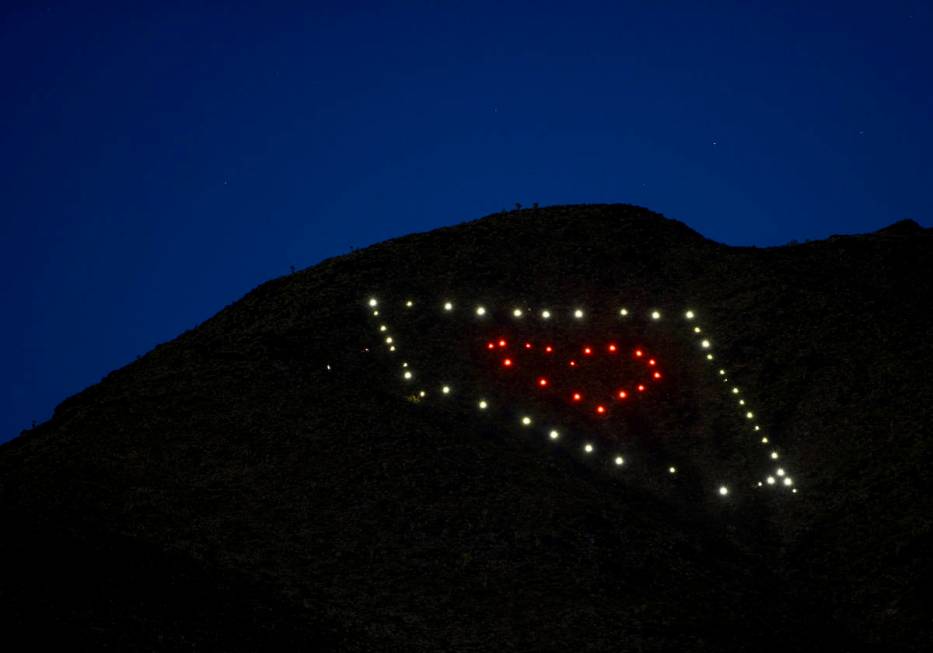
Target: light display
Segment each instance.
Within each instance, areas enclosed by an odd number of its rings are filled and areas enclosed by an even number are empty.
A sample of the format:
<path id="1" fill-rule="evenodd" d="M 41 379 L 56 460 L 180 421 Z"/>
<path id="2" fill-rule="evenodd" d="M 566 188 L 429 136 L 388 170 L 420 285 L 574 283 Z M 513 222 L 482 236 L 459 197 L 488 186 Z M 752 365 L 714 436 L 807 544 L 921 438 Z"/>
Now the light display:
<path id="1" fill-rule="evenodd" d="M 495 356 L 497 364 L 515 380 L 523 378 L 522 374 L 530 374 L 529 385 L 555 400 L 562 398 L 568 406 L 578 406 L 595 419 L 604 419 L 610 415 L 613 405 L 621 406 L 628 402 L 633 391 L 640 395 L 649 391 L 649 386 L 665 379 L 656 357 L 647 355 L 644 346 L 626 350 L 615 341 L 592 342 L 576 346 L 545 341 L 523 340 L 511 347 L 508 338 L 497 338 L 483 343 L 482 349 Z M 548 369 L 557 369 L 549 366 L 556 363 L 575 374 L 583 373 L 596 362 L 605 364 L 611 360 L 638 362 L 641 368 L 631 368 L 620 380 L 627 381 L 627 387 L 616 387 L 603 396 L 593 395 L 587 397 L 582 390 L 572 388 L 573 376 L 534 373 Z M 762 481 L 757 481 L 753 487 L 784 486 L 795 495 L 798 490 L 784 468 L 778 467 Z M 549 322 L 555 315 L 551 308 L 538 309 L 537 313 L 515 305 L 507 311 L 513 319 L 521 319 L 528 311 Z M 387 322 L 379 322 L 376 328 L 390 352 L 396 352 L 396 336 Z M 391 306 L 371 295 L 364 302 L 374 317 L 380 317 L 380 309 L 391 310 Z M 711 338 L 705 337 L 698 341 L 707 361 L 715 360 Z M 417 376 L 405 361 L 401 376 L 404 382 L 412 384 Z M 476 317 L 488 317 L 497 311 L 478 303 L 475 308 Z M 570 313 L 574 322 L 582 321 L 588 311 L 578 305 Z M 521 414 L 518 421 L 523 428 L 532 428 L 535 422 L 530 414 Z M 745 409 L 746 399 L 740 398 L 738 403 L 746 420 L 755 420 L 755 412 Z M 620 453 L 610 453 L 608 460 L 616 467 L 621 467 L 626 460 Z M 478 411 L 487 412 L 491 406 L 487 398 L 473 399 Z M 596 444 L 586 440 L 581 449 L 589 458 L 596 453 Z M 551 441 L 562 440 L 561 431 L 550 427 L 545 432 Z M 718 495 L 724 497 L 733 493 L 729 485 L 721 484 L 715 489 Z M 651 322 L 660 322 L 662 315 L 661 309 L 653 309 L 647 314 Z M 698 317 L 694 309 L 688 309 L 680 313 L 686 321 L 692 322 Z M 454 313 L 454 301 L 446 300 L 440 304 L 443 313 Z M 726 392 L 732 396 L 744 394 L 737 385 L 726 387 Z M 726 369 L 720 368 L 717 375 L 724 384 L 729 381 Z M 440 385 L 440 395 L 452 395 L 451 385 Z M 409 310 L 415 306 L 414 298 L 399 303 Z M 429 393 L 422 389 L 408 398 L 425 398 Z M 779 451 L 772 449 L 767 456 L 773 461 L 780 457 Z M 690 333 L 703 333 L 699 325 L 689 324 Z M 617 310 L 620 317 L 628 317 L 629 309 L 624 307 Z M 666 469 L 671 476 L 677 474 L 677 467 L 672 465 Z M 760 444 L 770 444 L 768 436 L 761 435 Z M 762 429 L 756 422 L 751 428 L 757 433 Z M 644 378 L 638 380 L 638 369 L 643 370 Z M 634 383 L 632 377 L 632 369 L 636 370 Z"/>

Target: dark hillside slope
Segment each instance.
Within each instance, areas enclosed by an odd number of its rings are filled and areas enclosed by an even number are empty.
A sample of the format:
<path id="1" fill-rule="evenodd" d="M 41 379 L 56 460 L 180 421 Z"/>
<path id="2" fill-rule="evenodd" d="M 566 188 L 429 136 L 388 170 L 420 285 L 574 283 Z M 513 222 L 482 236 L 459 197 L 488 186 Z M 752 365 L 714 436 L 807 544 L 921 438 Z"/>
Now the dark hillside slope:
<path id="1" fill-rule="evenodd" d="M 212 318 L 60 404 L 52 419 L 0 448 L 0 517 L 3 521 L 0 602 L 4 633 L 84 647 L 206 650 L 309 649 L 363 651 L 931 650 L 931 484 L 933 232 L 904 222 L 878 233 L 777 248 L 732 248 L 706 240 L 680 223 L 629 205 L 592 205 L 520 211 L 393 240 L 264 284 Z M 595 312 L 580 338 L 616 329 L 596 308 L 627 305 L 667 375 L 632 412 L 602 422 L 540 403 L 539 415 L 568 418 L 578 431 L 591 423 L 598 453 L 624 445 L 627 462 L 623 472 L 523 431 L 505 411 L 479 415 L 466 389 L 500 382 L 470 347 L 473 340 L 520 329 L 499 315 L 516 304 L 564 311 L 579 305 Z M 692 341 L 670 335 L 683 307 L 695 308 L 719 358 L 746 394 L 794 475 L 798 494 L 754 487 L 772 468 Z M 398 361 L 435 361 L 432 373 L 459 384 L 448 402 L 407 397 Z M 467 313 L 478 301 L 491 308 L 489 326 L 446 320 L 440 303 L 450 297 Z M 384 317 L 407 345 L 404 359 L 388 351 L 377 326 Z M 532 335 L 576 344 L 575 335 L 523 326 Z M 650 307 L 663 311 L 662 329 L 641 318 Z M 377 296 L 385 313 L 374 319 L 364 300 Z M 396 317 L 409 297 L 417 303 L 410 320 Z M 728 497 L 716 496 L 716 480 L 732 478 Z M 504 395 L 521 402 L 520 391 L 502 381 Z M 678 475 L 657 474 L 675 459 Z"/>

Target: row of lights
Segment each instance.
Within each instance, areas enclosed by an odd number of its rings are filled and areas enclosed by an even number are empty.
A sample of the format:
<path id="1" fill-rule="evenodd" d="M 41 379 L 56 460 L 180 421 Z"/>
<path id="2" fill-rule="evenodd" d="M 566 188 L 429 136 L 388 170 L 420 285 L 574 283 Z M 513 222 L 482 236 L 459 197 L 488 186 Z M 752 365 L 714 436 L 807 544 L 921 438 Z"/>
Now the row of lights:
<path id="1" fill-rule="evenodd" d="M 776 477 L 769 475 L 764 482 L 758 482 L 758 488 L 766 485 L 771 486 L 779 484 L 788 487 L 793 486 L 793 479 L 780 467 L 775 470 Z M 716 358 L 710 350 L 713 344 L 706 336 L 699 340 L 699 347 L 706 352 L 706 361 L 712 361 Z M 379 315 L 378 302 L 377 298 L 369 298 L 368 303 L 374 317 Z M 755 416 L 753 412 L 744 408 L 746 403 L 741 397 L 738 402 L 744 411 L 746 419 L 753 420 Z M 581 320 L 586 316 L 583 308 L 575 308 L 572 313 L 574 319 Z M 483 317 L 488 314 L 488 309 L 482 305 L 478 305 L 475 310 L 477 317 Z M 654 309 L 648 313 L 652 321 L 659 321 L 662 317 L 661 311 Z M 512 313 L 513 318 L 520 319 L 526 314 L 522 308 L 513 308 Z M 446 301 L 442 304 L 444 312 L 452 312 L 455 304 L 451 301 Z M 392 336 L 386 336 L 386 344 L 393 353 L 396 349 Z M 693 310 L 686 310 L 683 316 L 689 321 L 695 320 L 696 315 Z M 540 313 L 542 319 L 549 320 L 552 316 L 550 309 L 543 309 Z M 724 485 L 719 488 L 720 495 L 725 496 L 729 494 L 729 488 Z M 413 377 L 413 373 L 406 369 L 402 377 L 410 381 Z M 693 326 L 692 333 L 699 335 L 704 332 L 700 326 Z M 720 369 L 719 373 L 724 383 L 728 383 L 725 369 Z M 619 316 L 625 317 L 629 315 L 628 309 L 624 307 L 619 310 Z M 769 456 L 771 460 L 777 460 L 780 454 L 773 449 Z M 484 410 L 489 405 L 485 400 L 480 400 L 480 410 Z M 592 453 L 594 445 L 587 443 L 585 453 Z M 414 305 L 413 300 L 406 300 L 405 307 L 411 309 Z M 739 395 L 741 390 L 737 387 L 732 387 L 732 395 Z M 449 386 L 442 386 L 442 394 L 450 394 Z M 761 444 L 769 444 L 768 436 L 761 436 Z M 530 416 L 522 419 L 524 425 L 530 425 Z M 669 473 L 676 474 L 676 467 L 669 467 Z M 758 433 L 761 427 L 755 423 L 753 430 Z M 387 325 L 380 325 L 380 331 L 387 331 Z M 556 439 L 557 431 L 552 431 L 552 439 Z M 426 392 L 422 390 L 419 397 L 426 397 Z M 797 488 L 792 488 L 793 493 L 797 492 Z M 615 459 L 621 460 L 621 456 Z M 407 368 L 407 363 L 403 366 Z"/>

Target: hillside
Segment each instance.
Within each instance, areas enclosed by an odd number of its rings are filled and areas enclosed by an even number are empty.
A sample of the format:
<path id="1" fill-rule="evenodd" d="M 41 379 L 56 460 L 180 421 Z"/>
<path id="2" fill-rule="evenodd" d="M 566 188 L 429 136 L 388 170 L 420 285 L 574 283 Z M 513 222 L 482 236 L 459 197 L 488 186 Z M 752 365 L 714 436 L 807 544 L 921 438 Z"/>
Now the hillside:
<path id="1" fill-rule="evenodd" d="M 516 211 L 383 243 L 263 284 L 215 316 L 58 405 L 53 418 L 0 447 L 0 517 L 3 521 L 0 609 L 5 633 L 77 647 L 207 650 L 308 649 L 359 651 L 688 651 L 932 650 L 930 464 L 933 452 L 933 330 L 927 314 L 933 297 L 933 232 L 906 221 L 873 233 L 774 248 L 735 248 L 709 241 L 683 224 L 630 205 L 582 205 Z M 613 345 L 632 359 L 615 365 Z M 544 355 L 546 345 L 562 356 L 556 363 Z M 633 358 L 642 348 L 657 366 Z"/>

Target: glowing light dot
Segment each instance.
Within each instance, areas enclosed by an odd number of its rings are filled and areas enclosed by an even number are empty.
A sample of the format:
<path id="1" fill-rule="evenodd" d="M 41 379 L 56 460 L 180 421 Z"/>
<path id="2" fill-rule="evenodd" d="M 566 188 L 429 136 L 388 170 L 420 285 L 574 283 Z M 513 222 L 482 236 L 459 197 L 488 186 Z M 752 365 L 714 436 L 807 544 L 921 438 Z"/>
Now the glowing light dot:
<path id="1" fill-rule="evenodd" d="M 781 476 L 781 477 L 785 476 L 785 470 L 782 468 L 778 468 L 776 471 L 777 476 Z"/>
<path id="2" fill-rule="evenodd" d="M 394 345 L 391 345 L 389 349 L 390 352 L 394 352 L 396 349 Z"/>
<path id="3" fill-rule="evenodd" d="M 653 377 L 656 379 L 660 379 L 661 377 L 661 376 L 660 372 L 656 372 L 658 371 L 654 372 Z"/>
<path id="4" fill-rule="evenodd" d="M 656 310 L 651 312 L 651 318 L 654 320 L 659 320 L 661 317 L 661 313 Z"/>
<path id="5" fill-rule="evenodd" d="M 379 304 L 376 298 L 370 298 L 368 303 L 370 307 L 375 307 Z"/>
<path id="6" fill-rule="evenodd" d="M 393 342 L 393 338 L 390 336 L 385 339 L 386 344 L 392 344 Z"/>
<path id="7" fill-rule="evenodd" d="M 372 315 L 375 316 L 379 316 L 379 314 L 380 314 L 378 310 L 373 310 Z"/>
<path id="8" fill-rule="evenodd" d="M 578 402 L 582 400 L 582 395 L 579 393 L 573 393 L 572 397 L 574 401 Z"/>
<path id="9" fill-rule="evenodd" d="M 501 349 L 502 348 L 506 347 L 507 343 L 506 340 L 502 339 L 498 341 L 498 344 Z"/>
<path id="10" fill-rule="evenodd" d="M 754 414 L 750 411 L 746 413 L 746 417 L 749 419 L 753 419 L 754 418 Z"/>
<path id="11" fill-rule="evenodd" d="M 687 310 L 685 314 L 686 319 L 691 320 L 696 316 L 692 310 Z"/>
<path id="12" fill-rule="evenodd" d="M 573 314 L 576 319 L 582 319 L 584 315 L 584 312 L 580 309 L 576 309 Z"/>
<path id="13" fill-rule="evenodd" d="M 423 398 L 424 397 L 426 396 L 426 392 L 423 390 L 422 389 L 419 393 L 419 396 Z"/>
<path id="14" fill-rule="evenodd" d="M 668 470 L 670 474 L 676 474 L 676 467 L 672 466 L 671 466 Z"/>
<path id="15" fill-rule="evenodd" d="M 443 307 L 445 311 L 452 311 L 453 309 L 453 304 L 450 302 L 446 302 Z"/>
<path id="16" fill-rule="evenodd" d="M 487 349 L 491 350 L 495 349 L 495 343 L 491 342 L 490 341 L 487 345 Z"/>
<path id="17" fill-rule="evenodd" d="M 624 460 L 622 456 L 616 456 L 614 460 L 615 464 L 618 466 L 620 466 L 624 464 Z"/>
<path id="18" fill-rule="evenodd" d="M 406 371 L 403 376 L 406 380 L 410 380 L 413 376 L 411 372 L 412 371 Z"/>
<path id="19" fill-rule="evenodd" d="M 529 350 L 533 348 L 533 344 L 529 342 L 526 342 L 524 346 L 525 346 L 525 349 L 529 349 Z"/>
<path id="20" fill-rule="evenodd" d="M 481 400 L 478 402 L 478 406 L 480 410 L 486 410 L 488 406 L 488 404 L 485 400 Z"/>
<path id="21" fill-rule="evenodd" d="M 484 316 L 486 313 L 486 308 L 482 306 L 478 306 L 476 309 L 476 315 L 479 316 Z"/>
<path id="22" fill-rule="evenodd" d="M 726 373 L 724 369 L 720 369 L 719 371 L 719 375 L 724 376 Z"/>
<path id="23" fill-rule="evenodd" d="M 409 308 L 413 307 L 414 304 L 412 300 L 408 300 L 405 305 Z"/>
<path id="24" fill-rule="evenodd" d="M 706 349 L 710 348 L 711 344 L 709 340 L 705 339 L 701 341 L 701 347 L 705 349 Z"/>
<path id="25" fill-rule="evenodd" d="M 384 332 L 388 329 L 387 325 L 383 325 L 385 324 L 381 325 L 380 326 L 380 332 Z"/>
<path id="26" fill-rule="evenodd" d="M 708 353 L 706 358 L 711 361 L 714 360 L 714 357 L 712 353 Z"/>
<path id="27" fill-rule="evenodd" d="M 560 436 L 559 432 L 556 430 L 551 430 L 549 434 L 550 439 L 555 440 L 557 440 Z"/>
<path id="28" fill-rule="evenodd" d="M 542 318 L 545 319 L 550 319 L 551 315 L 550 311 L 548 310 L 543 310 L 541 314 Z"/>
<path id="29" fill-rule="evenodd" d="M 653 359 L 649 359 L 648 363 L 650 367 L 651 366 L 655 366 L 656 365 L 656 361 Z"/>
<path id="30" fill-rule="evenodd" d="M 585 347 L 583 350 L 584 355 L 591 355 L 592 353 L 592 349 L 589 347 Z"/>
<path id="31" fill-rule="evenodd" d="M 512 365 L 513 364 L 511 359 L 507 358 L 503 360 L 503 366 L 507 367 L 511 367 Z"/>
<path id="32" fill-rule="evenodd" d="M 768 476 L 766 480 L 766 482 L 770 485 L 776 484 L 775 483 L 776 481 L 774 477 L 772 476 Z"/>
<path id="33" fill-rule="evenodd" d="M 754 427 L 754 431 L 760 431 L 760 427 L 759 425 L 755 425 Z"/>
<path id="34" fill-rule="evenodd" d="M 640 392 L 642 392 L 645 390 L 645 386 L 640 384 L 640 385 L 637 386 L 637 390 Z"/>
<path id="35" fill-rule="evenodd" d="M 609 344 L 608 347 L 608 351 L 611 352 L 616 352 L 617 350 L 617 346 L 614 344 Z"/>
<path id="36" fill-rule="evenodd" d="M 445 386 L 442 387 L 442 393 L 446 395 L 446 394 L 450 394 L 451 390 L 450 387 L 445 385 Z"/>
<path id="37" fill-rule="evenodd" d="M 740 391 L 738 387 L 733 387 L 732 389 L 732 393 L 735 394 L 739 394 Z"/>
<path id="38" fill-rule="evenodd" d="M 606 413 L 606 409 L 604 406 L 600 405 L 596 407 L 596 412 L 599 414 L 604 414 Z"/>
<path id="39" fill-rule="evenodd" d="M 763 444 L 767 444 L 769 441 L 767 437 L 762 437 L 761 442 Z"/>
<path id="40" fill-rule="evenodd" d="M 553 349 L 553 347 L 549 345 L 545 347 L 545 352 L 548 353 L 552 353 Z"/>
<path id="41" fill-rule="evenodd" d="M 779 458 L 779 456 L 778 452 L 774 451 L 770 454 L 771 459 L 775 459 L 775 460 Z"/>
<path id="42" fill-rule="evenodd" d="M 541 387 L 546 387 L 548 384 L 548 380 L 543 377 L 538 379 L 538 385 Z"/>
<path id="43" fill-rule="evenodd" d="M 637 357 L 642 357 L 643 355 L 643 351 L 639 349 L 637 350 L 635 350 L 634 355 Z"/>
<path id="44" fill-rule="evenodd" d="M 695 326 L 697 327 L 694 327 L 694 333 L 699 334 L 703 331 L 701 329 L 699 326 Z"/>
<path id="45" fill-rule="evenodd" d="M 521 422 L 524 426 L 529 426 L 532 424 L 532 420 L 529 416 L 526 416 L 522 417 Z"/>
<path id="46" fill-rule="evenodd" d="M 513 316 L 517 318 L 519 318 L 523 316 L 523 311 L 519 308 L 515 308 L 513 311 Z"/>
<path id="47" fill-rule="evenodd" d="M 587 443 L 584 447 L 584 451 L 587 453 L 592 453 L 594 450 L 593 444 Z"/>
<path id="48" fill-rule="evenodd" d="M 792 479 L 790 477 L 786 477 L 783 482 L 785 486 L 791 486 L 793 483 Z"/>
<path id="49" fill-rule="evenodd" d="M 627 396 L 627 392 L 623 390 L 618 391 L 618 395 L 619 399 L 625 399 Z"/>
<path id="50" fill-rule="evenodd" d="M 740 406 L 744 406 L 745 404 L 745 403 L 744 399 L 740 399 L 738 403 L 739 403 Z"/>
<path id="51" fill-rule="evenodd" d="M 621 308 L 620 311 L 620 315 L 624 317 L 625 316 L 627 316 L 629 312 L 628 311 L 626 308 Z"/>
<path id="52" fill-rule="evenodd" d="M 729 491 L 727 487 L 725 486 L 720 486 L 719 491 L 720 496 L 724 496 L 728 495 Z"/>

